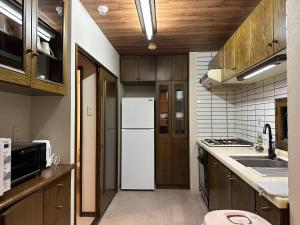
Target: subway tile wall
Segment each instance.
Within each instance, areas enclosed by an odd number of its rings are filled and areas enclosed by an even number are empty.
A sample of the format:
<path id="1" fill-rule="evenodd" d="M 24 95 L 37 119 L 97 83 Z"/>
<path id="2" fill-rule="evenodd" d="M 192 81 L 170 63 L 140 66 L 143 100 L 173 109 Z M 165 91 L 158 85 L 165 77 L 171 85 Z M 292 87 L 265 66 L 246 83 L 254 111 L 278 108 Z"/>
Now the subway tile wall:
<path id="1" fill-rule="evenodd" d="M 214 52 L 203 52 L 197 54 L 197 73 L 196 77 L 197 97 L 197 136 L 203 138 L 228 138 L 237 137 L 254 142 L 257 134 L 262 134 L 263 126 L 265 123 L 269 123 L 273 129 L 273 134 L 275 134 L 275 99 L 287 97 L 287 85 L 286 74 L 277 75 L 254 84 L 248 85 L 238 88 L 227 88 L 216 90 L 207 90 L 204 86 L 199 83 L 199 79 L 208 71 L 208 64 L 214 55 Z M 263 135 L 265 144 L 267 144 L 267 136 Z"/>

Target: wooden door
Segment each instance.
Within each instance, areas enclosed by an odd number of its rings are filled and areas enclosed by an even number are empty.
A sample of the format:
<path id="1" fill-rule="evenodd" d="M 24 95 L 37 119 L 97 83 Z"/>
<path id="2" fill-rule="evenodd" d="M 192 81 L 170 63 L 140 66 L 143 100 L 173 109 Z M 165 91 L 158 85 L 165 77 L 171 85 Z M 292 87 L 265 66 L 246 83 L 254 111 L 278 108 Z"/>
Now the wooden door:
<path id="1" fill-rule="evenodd" d="M 273 0 L 263 0 L 255 9 L 250 16 L 251 38 L 250 62 L 251 66 L 256 64 L 260 62 L 268 57 L 273 54 Z"/>
<path id="2" fill-rule="evenodd" d="M 250 32 L 250 19 L 248 18 L 239 28 L 235 34 L 235 64 L 236 74 L 238 74 L 243 71 L 250 67 L 250 43 L 251 39 Z"/>
<path id="3" fill-rule="evenodd" d="M 172 151 L 172 143 L 171 139 L 159 139 L 157 140 L 156 149 L 156 184 L 158 188 L 167 187 L 169 187 L 173 185 L 173 172 Z"/>
<path id="4" fill-rule="evenodd" d="M 100 70 L 100 79 L 98 91 L 99 93 L 98 97 L 98 101 L 100 101 L 100 108 L 98 108 L 98 113 L 100 120 L 97 127 L 98 131 L 97 136 L 100 143 L 98 141 L 98 148 L 100 148 L 99 162 L 99 168 L 97 176 L 99 180 L 98 187 L 98 196 L 99 200 L 97 210 L 97 215 L 102 216 L 110 203 L 114 197 L 117 191 L 117 164 L 118 158 L 117 154 L 118 142 L 118 126 L 117 119 L 118 103 L 117 80 L 114 76 L 104 69 L 102 67 Z"/>
<path id="5" fill-rule="evenodd" d="M 156 77 L 155 74 L 155 57 L 147 56 L 149 57 L 140 57 L 139 60 L 139 73 L 138 80 L 141 81 L 150 81 L 155 82 Z"/>
<path id="6" fill-rule="evenodd" d="M 156 59 L 156 81 L 170 81 L 172 78 L 172 57 L 170 56 L 157 56 Z"/>
<path id="7" fill-rule="evenodd" d="M 4 8 L 13 9 L 15 15 L 12 15 L 12 19 L 1 12 L 0 14 L 3 22 L 5 19 L 7 22 L 7 26 L 0 31 L 0 37 L 1 41 L 0 46 L 0 80 L 3 81 L 26 86 L 30 86 L 31 58 L 32 57 L 31 50 L 31 36 L 32 38 L 31 29 L 31 1 L 25 1 L 14 0 L 10 1 L 1 1 L 2 9 L 8 13 L 10 12 Z"/>
<path id="8" fill-rule="evenodd" d="M 279 209 L 266 199 L 262 196 L 259 196 L 257 193 L 256 195 L 256 208 L 257 214 L 265 219 L 273 225 L 288 225 L 288 209 Z"/>
<path id="9" fill-rule="evenodd" d="M 286 36 L 287 32 L 286 19 L 287 14 L 286 13 L 286 0 L 273 0 L 274 12 L 274 51 L 275 53 L 278 52 L 283 49 L 286 48 Z"/>
<path id="10" fill-rule="evenodd" d="M 172 89 L 171 82 L 167 81 L 162 81 L 160 82 L 156 82 L 156 100 L 157 98 L 156 105 L 156 133 L 159 138 L 171 138 L 171 123 L 172 113 L 171 109 L 172 95 Z"/>
<path id="11" fill-rule="evenodd" d="M 70 224 L 71 200 L 71 176 L 69 173 L 68 175 L 53 182 L 45 187 L 44 192 L 44 225 L 63 225 Z"/>
<path id="12" fill-rule="evenodd" d="M 43 189 L 32 194 L 26 198 L 17 203 L 5 211 L 0 215 L 0 224 L 3 225 L 43 225 Z"/>
<path id="13" fill-rule="evenodd" d="M 173 183 L 175 186 L 179 186 L 185 188 L 189 188 L 189 150 L 188 141 L 185 139 L 172 139 L 172 149 L 173 179 Z"/>
<path id="14" fill-rule="evenodd" d="M 184 55 L 178 55 L 176 56 L 172 56 L 172 81 L 187 81 L 188 79 L 188 56 Z"/>
<path id="15" fill-rule="evenodd" d="M 255 213 L 255 197 L 256 191 L 246 183 L 237 176 L 234 174 L 232 174 L 230 179 L 231 181 L 231 208 L 235 210 L 242 210 L 251 212 Z"/>
<path id="16" fill-rule="evenodd" d="M 172 138 L 187 138 L 188 136 L 188 87 L 187 89 L 188 83 L 184 81 L 172 81 Z"/>
<path id="17" fill-rule="evenodd" d="M 224 64 L 223 81 L 226 81 L 234 77 L 235 73 L 235 46 L 236 48 L 235 41 L 235 35 L 233 35 L 226 43 L 224 47 Z"/>
<path id="18" fill-rule="evenodd" d="M 138 81 L 139 73 L 138 57 L 133 57 L 127 56 L 125 57 L 121 57 L 121 81 L 125 82 L 129 82 Z"/>
<path id="19" fill-rule="evenodd" d="M 209 155 L 208 162 L 208 182 L 209 204 L 209 211 L 218 210 L 231 209 L 231 184 L 230 180 L 231 176 L 231 171 L 229 170 L 214 158 L 213 156 Z"/>

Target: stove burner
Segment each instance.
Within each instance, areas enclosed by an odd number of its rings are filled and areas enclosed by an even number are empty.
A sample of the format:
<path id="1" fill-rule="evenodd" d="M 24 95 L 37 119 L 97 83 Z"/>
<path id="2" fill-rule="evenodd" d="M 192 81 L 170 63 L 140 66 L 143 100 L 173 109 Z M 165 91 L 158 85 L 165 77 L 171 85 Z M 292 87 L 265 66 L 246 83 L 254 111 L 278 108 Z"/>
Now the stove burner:
<path id="1" fill-rule="evenodd" d="M 204 139 L 203 142 L 208 145 L 211 146 L 252 146 L 252 143 L 241 139 Z"/>

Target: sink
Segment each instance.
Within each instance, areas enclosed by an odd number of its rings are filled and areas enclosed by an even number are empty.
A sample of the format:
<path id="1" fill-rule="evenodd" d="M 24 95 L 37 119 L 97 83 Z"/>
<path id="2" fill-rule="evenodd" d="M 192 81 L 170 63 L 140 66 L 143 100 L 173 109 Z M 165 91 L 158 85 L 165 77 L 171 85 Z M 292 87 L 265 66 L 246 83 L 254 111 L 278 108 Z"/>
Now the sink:
<path id="1" fill-rule="evenodd" d="M 255 168 L 257 167 L 274 168 L 287 168 L 288 166 L 288 162 L 278 159 L 272 160 L 265 156 L 234 156 L 230 157 L 232 158 L 243 165 L 247 167 L 251 167 Z"/>

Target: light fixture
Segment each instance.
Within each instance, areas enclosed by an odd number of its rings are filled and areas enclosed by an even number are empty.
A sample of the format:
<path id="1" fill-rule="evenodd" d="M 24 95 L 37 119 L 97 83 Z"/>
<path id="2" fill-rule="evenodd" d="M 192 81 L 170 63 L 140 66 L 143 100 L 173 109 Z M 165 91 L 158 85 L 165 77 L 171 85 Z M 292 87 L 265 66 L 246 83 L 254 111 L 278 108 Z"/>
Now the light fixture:
<path id="1" fill-rule="evenodd" d="M 157 31 L 156 14 L 155 4 L 155 0 L 135 0 L 135 2 L 137 10 L 139 17 L 140 22 L 143 32 L 145 32 L 147 36 L 148 40 L 151 40 L 153 36 Z"/>
<path id="2" fill-rule="evenodd" d="M 6 16 L 20 25 L 22 25 L 23 22 L 22 19 L 23 18 L 21 13 L 16 9 L 10 5 L 4 2 L 0 1 L 0 13 L 2 13 Z M 38 36 L 39 36 L 47 41 L 48 41 L 52 40 L 50 39 L 56 36 L 43 28 L 39 26 L 38 26 L 37 30 Z"/>
<path id="3" fill-rule="evenodd" d="M 106 5 L 100 5 L 98 8 L 99 14 L 104 16 L 105 15 L 108 13 L 109 9 Z"/>
<path id="4" fill-rule="evenodd" d="M 280 55 L 275 55 L 254 66 L 243 72 L 237 76 L 237 80 L 240 81 L 246 80 L 258 75 L 275 67 L 284 62 L 287 60 L 287 55 L 285 54 L 278 54 Z"/>
<path id="5" fill-rule="evenodd" d="M 157 49 L 157 45 L 154 43 L 149 43 L 148 48 L 149 50 L 153 50 L 152 51 Z"/>

